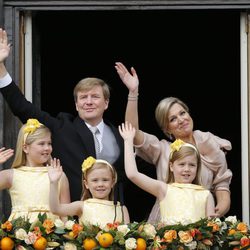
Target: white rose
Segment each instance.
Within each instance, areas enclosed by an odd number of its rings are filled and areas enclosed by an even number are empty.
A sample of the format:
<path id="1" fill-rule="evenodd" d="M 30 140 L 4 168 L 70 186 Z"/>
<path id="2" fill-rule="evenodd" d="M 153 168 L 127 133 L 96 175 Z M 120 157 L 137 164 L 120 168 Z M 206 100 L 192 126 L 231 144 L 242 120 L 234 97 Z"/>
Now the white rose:
<path id="1" fill-rule="evenodd" d="M 197 248 L 197 242 L 195 241 L 191 241 L 193 242 L 187 243 L 184 245 L 186 246 L 190 249 L 192 250 Z"/>
<path id="2" fill-rule="evenodd" d="M 117 228 L 117 230 L 123 234 L 125 236 L 130 230 L 128 227 L 128 225 L 119 225 Z"/>
<path id="3" fill-rule="evenodd" d="M 65 228 L 69 230 L 72 230 L 72 228 L 75 223 L 73 220 L 68 220 L 65 224 Z"/>
<path id="4" fill-rule="evenodd" d="M 227 221 L 228 222 L 232 222 L 230 223 L 235 224 L 237 221 L 237 217 L 235 216 L 229 216 L 225 219 L 225 223 Z"/>
<path id="5" fill-rule="evenodd" d="M 136 243 L 136 239 L 134 238 L 128 238 L 125 242 L 125 246 L 126 250 L 131 250 L 136 249 L 137 245 Z"/>
<path id="6" fill-rule="evenodd" d="M 19 239 L 20 240 L 24 240 L 27 236 L 27 234 L 25 230 L 21 228 L 19 230 L 18 228 L 15 232 L 15 238 Z"/>
<path id="7" fill-rule="evenodd" d="M 67 241 L 64 245 L 64 250 L 77 250 L 77 248 L 75 244 L 68 242 Z"/>
<path id="8" fill-rule="evenodd" d="M 61 219 L 56 219 L 54 222 L 54 223 L 57 228 L 61 228 L 64 229 L 65 228 L 64 223 Z"/>
<path id="9" fill-rule="evenodd" d="M 155 236 L 157 232 L 156 231 L 154 226 L 150 224 L 145 224 L 143 228 L 143 230 L 148 238 L 151 239 L 153 239 Z"/>

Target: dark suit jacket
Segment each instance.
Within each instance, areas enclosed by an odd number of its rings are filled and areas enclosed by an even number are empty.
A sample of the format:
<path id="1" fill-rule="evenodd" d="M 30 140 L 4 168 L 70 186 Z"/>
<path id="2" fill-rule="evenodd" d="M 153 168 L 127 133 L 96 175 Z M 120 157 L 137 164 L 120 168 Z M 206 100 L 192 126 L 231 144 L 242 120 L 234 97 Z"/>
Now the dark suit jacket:
<path id="1" fill-rule="evenodd" d="M 66 113 L 61 113 L 56 117 L 52 117 L 49 113 L 42 111 L 27 100 L 14 82 L 9 85 L 0 89 L 0 90 L 13 113 L 24 123 L 30 118 L 35 118 L 37 119 L 51 130 L 52 136 L 53 156 L 60 159 L 64 171 L 69 179 L 71 197 L 71 201 L 80 200 L 82 192 L 82 176 L 81 165 L 84 159 L 90 156 L 96 157 L 93 135 L 84 122 L 79 116 L 75 117 L 73 115 Z M 119 146 L 120 150 L 120 154 L 116 162 L 113 164 L 117 171 L 118 175 L 118 181 L 122 181 L 125 179 L 124 164 L 124 148 L 123 140 L 119 133 L 118 129 L 108 121 L 104 119 L 104 121 L 112 130 Z"/>

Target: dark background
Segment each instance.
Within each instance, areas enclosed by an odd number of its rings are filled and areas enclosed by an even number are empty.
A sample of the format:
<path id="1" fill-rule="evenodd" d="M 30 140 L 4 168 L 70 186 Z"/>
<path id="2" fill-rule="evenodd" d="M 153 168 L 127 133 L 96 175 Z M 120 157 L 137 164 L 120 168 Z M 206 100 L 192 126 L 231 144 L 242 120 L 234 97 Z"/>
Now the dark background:
<path id="1" fill-rule="evenodd" d="M 75 108 L 73 98 L 73 88 L 80 79 L 93 76 L 104 79 L 112 87 L 109 110 L 104 115 L 117 125 L 124 121 L 124 117 L 128 91 L 119 78 L 114 67 L 116 61 L 121 61 L 128 67 L 134 66 L 140 79 L 139 111 L 140 119 L 140 128 L 145 131 L 154 134 L 160 138 L 165 138 L 157 125 L 154 116 L 154 110 L 160 100 L 168 96 L 176 96 L 186 102 L 190 109 L 194 122 L 195 129 L 211 132 L 232 142 L 233 149 L 227 154 L 228 164 L 233 173 L 231 188 L 232 198 L 232 206 L 228 215 L 236 215 L 241 220 L 241 139 L 240 74 L 240 13 L 236 11 L 215 10 L 179 11 L 156 10 L 142 11 L 83 11 L 37 12 L 33 20 L 34 26 L 39 35 L 41 59 L 42 93 L 41 101 L 42 109 L 48 111 L 54 116 L 61 111 L 75 113 Z M 125 195 L 126 199 L 129 204 L 131 220 L 141 221 L 147 217 L 154 203 L 154 198 L 130 183 Z M 137 158 L 139 170 L 155 178 L 155 168 Z"/>

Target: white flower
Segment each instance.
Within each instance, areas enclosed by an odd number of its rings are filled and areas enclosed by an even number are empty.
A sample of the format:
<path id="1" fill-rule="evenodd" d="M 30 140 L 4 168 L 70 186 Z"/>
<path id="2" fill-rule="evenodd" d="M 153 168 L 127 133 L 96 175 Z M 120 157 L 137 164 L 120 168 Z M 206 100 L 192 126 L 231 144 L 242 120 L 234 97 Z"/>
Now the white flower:
<path id="1" fill-rule="evenodd" d="M 193 241 L 189 243 L 185 243 L 185 247 L 186 246 L 190 249 L 192 250 L 197 248 L 197 242 L 195 241 Z"/>
<path id="2" fill-rule="evenodd" d="M 231 222 L 233 224 L 237 223 L 237 217 L 235 216 L 228 216 L 225 220 L 225 222 Z"/>
<path id="3" fill-rule="evenodd" d="M 136 243 L 136 239 L 134 238 L 128 238 L 125 242 L 125 246 L 126 250 L 131 250 L 136 249 L 137 245 Z"/>
<path id="4" fill-rule="evenodd" d="M 222 224 L 222 220 L 221 222 L 220 218 L 215 218 L 214 222 L 219 226 L 223 225 Z"/>
<path id="5" fill-rule="evenodd" d="M 72 230 L 73 226 L 75 223 L 73 220 L 68 220 L 65 224 L 65 228 L 68 230 Z"/>
<path id="6" fill-rule="evenodd" d="M 16 230 L 15 233 L 15 238 L 19 239 L 20 240 L 24 240 L 27 236 L 27 234 L 25 230 L 21 228 L 20 228 Z"/>
<path id="7" fill-rule="evenodd" d="M 123 234 L 125 236 L 130 230 L 128 227 L 128 225 L 119 225 L 117 228 L 117 230 Z"/>
<path id="8" fill-rule="evenodd" d="M 145 233 L 148 239 L 153 239 L 155 236 L 157 232 L 156 231 L 154 226 L 150 224 L 145 224 L 143 228 L 143 230 Z"/>
<path id="9" fill-rule="evenodd" d="M 220 232 L 222 232 L 226 230 L 228 226 L 227 225 L 225 222 L 222 222 L 220 230 Z"/>
<path id="10" fill-rule="evenodd" d="M 64 250 L 77 250 L 77 248 L 75 244 L 68 242 L 67 241 L 64 245 Z"/>
<path id="11" fill-rule="evenodd" d="M 54 222 L 54 223 L 57 228 L 61 228 L 64 229 L 65 228 L 64 223 L 61 219 L 56 219 Z"/>

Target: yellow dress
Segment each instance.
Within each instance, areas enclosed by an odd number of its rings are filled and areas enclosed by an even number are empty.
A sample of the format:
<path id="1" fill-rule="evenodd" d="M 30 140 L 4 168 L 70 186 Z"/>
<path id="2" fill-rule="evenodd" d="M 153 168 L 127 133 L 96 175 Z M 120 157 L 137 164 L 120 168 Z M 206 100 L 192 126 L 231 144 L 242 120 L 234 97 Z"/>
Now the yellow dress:
<path id="1" fill-rule="evenodd" d="M 120 222 L 121 224 L 122 220 L 122 206 L 121 208 L 119 201 L 116 207 L 116 220 L 115 217 L 115 208 L 114 203 L 113 201 L 91 198 L 84 201 L 83 202 L 82 215 L 78 221 L 82 224 L 89 224 L 99 226 L 100 228 L 104 228 L 105 227 L 107 223 Z"/>
<path id="2" fill-rule="evenodd" d="M 173 184 L 167 184 L 167 193 L 164 199 L 160 202 L 161 222 L 168 224 L 175 224 L 180 223 L 184 224 L 193 223 L 201 219 L 206 217 L 206 209 L 207 199 L 210 191 L 205 189 L 201 186 L 193 184 L 171 183 Z"/>
<path id="3" fill-rule="evenodd" d="M 32 222 L 36 219 L 39 213 L 47 213 L 48 218 L 52 218 L 54 220 L 59 217 L 49 212 L 49 194 L 50 184 L 49 180 L 47 167 L 31 167 L 24 166 L 17 168 L 13 168 L 13 177 L 12 186 L 9 190 L 10 195 L 11 199 L 12 207 L 11 213 L 9 217 L 9 220 L 15 219 L 21 216 L 27 219 Z"/>

